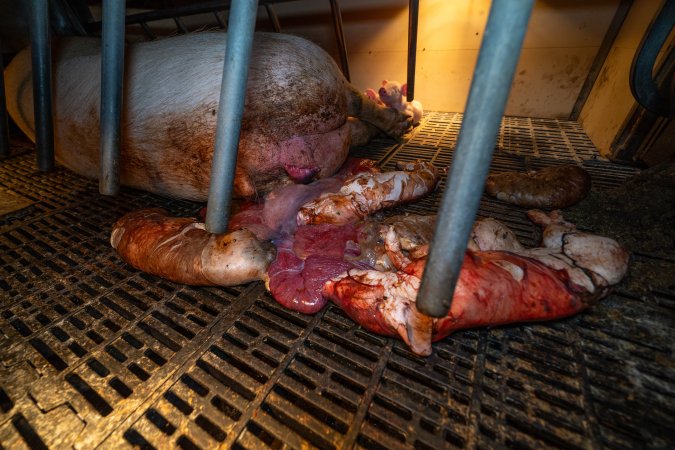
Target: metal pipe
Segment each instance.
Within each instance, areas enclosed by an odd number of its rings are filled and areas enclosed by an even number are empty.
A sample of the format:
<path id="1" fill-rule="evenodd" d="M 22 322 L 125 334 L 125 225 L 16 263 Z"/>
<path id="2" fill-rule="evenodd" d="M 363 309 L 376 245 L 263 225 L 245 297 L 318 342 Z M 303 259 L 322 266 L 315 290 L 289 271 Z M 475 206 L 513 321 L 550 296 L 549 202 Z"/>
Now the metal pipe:
<path id="1" fill-rule="evenodd" d="M 232 2 L 228 0 L 213 0 L 211 1 L 201 1 L 192 3 L 188 3 L 182 6 L 169 8 L 152 10 L 140 13 L 128 15 L 125 20 L 127 25 L 138 24 L 141 22 L 149 22 L 181 16 L 181 17 L 206 13 L 211 13 L 217 11 L 221 11 L 229 8 Z M 94 33 L 101 29 L 101 21 L 86 23 L 85 26 L 90 33 Z M 274 3 L 290 2 L 295 0 L 274 0 Z"/>
<path id="2" fill-rule="evenodd" d="M 100 146 L 99 193 L 106 195 L 115 195 L 119 190 L 120 139 L 121 135 L 121 110 L 123 90 L 124 54 L 125 0 L 104 0 L 102 12 L 102 48 L 101 79 Z"/>
<path id="3" fill-rule="evenodd" d="M 213 13 L 218 24 L 219 28 L 224 30 L 226 28 L 226 24 L 225 23 L 221 17 L 219 12 L 217 11 L 213 11 Z"/>
<path id="4" fill-rule="evenodd" d="M 180 17 L 173 17 L 174 23 L 175 23 L 178 30 L 179 34 L 187 34 L 189 31 L 185 25 Z"/>
<path id="5" fill-rule="evenodd" d="M 409 102 L 414 99 L 415 77 L 417 38 L 418 22 L 419 8 L 419 0 L 409 0 L 409 13 L 408 36 L 408 51 L 407 74 L 407 93 L 406 98 Z"/>
<path id="6" fill-rule="evenodd" d="M 264 7 L 265 6 L 268 17 L 270 20 L 273 28 L 275 32 L 280 33 L 281 31 L 280 23 L 278 17 L 274 8 L 272 4 L 270 3 L 265 3 Z"/>
<path id="7" fill-rule="evenodd" d="M 84 25 L 85 24 L 93 21 L 93 17 L 89 9 L 84 0 L 50 0 L 50 16 L 52 29 L 57 36 L 70 36 L 75 35 L 84 36 L 89 35 Z"/>
<path id="8" fill-rule="evenodd" d="M 434 236 L 417 299 L 417 306 L 420 311 L 434 317 L 445 317 L 449 311 L 465 253 L 470 230 L 475 219 L 496 140 L 534 0 L 493 0 L 475 70 L 448 182 L 442 199 Z"/>
<path id="9" fill-rule="evenodd" d="M 350 81 L 350 76 L 349 71 L 348 60 L 344 35 L 341 11 L 338 0 L 330 0 L 333 24 L 336 35 L 342 70 L 343 74 L 348 81 Z"/>
<path id="10" fill-rule="evenodd" d="M 655 114 L 669 118 L 675 117 L 675 102 L 671 91 L 667 88 L 664 93 L 661 92 L 654 77 L 654 68 L 658 56 L 672 32 L 675 21 L 675 0 L 667 0 L 652 23 L 642 40 L 633 60 L 631 68 L 629 81 L 631 92 L 641 106 Z M 664 59 L 674 58 L 672 53 Z"/>
<path id="11" fill-rule="evenodd" d="M 9 137 L 8 118 L 6 106 L 6 96 L 4 78 L 4 66 L 2 57 L 2 53 L 0 50 L 0 158 L 7 157 L 10 155 Z"/>
<path id="12" fill-rule="evenodd" d="M 157 37 L 149 26 L 146 22 L 140 22 L 139 24 L 144 33 L 149 40 L 155 40 Z"/>
<path id="13" fill-rule="evenodd" d="M 31 4 L 32 8 L 31 15 L 31 43 L 33 86 L 33 93 L 37 158 L 37 166 L 40 171 L 51 171 L 54 167 L 54 146 L 51 91 L 51 65 L 50 32 L 48 0 L 33 0 Z"/>
<path id="14" fill-rule="evenodd" d="M 212 233 L 222 233 L 226 231 L 229 218 L 229 209 L 232 193 L 240 131 L 244 107 L 245 94 L 258 4 L 258 0 L 233 0 L 229 15 L 222 83 L 218 112 L 214 154 L 211 170 L 206 227 Z"/>

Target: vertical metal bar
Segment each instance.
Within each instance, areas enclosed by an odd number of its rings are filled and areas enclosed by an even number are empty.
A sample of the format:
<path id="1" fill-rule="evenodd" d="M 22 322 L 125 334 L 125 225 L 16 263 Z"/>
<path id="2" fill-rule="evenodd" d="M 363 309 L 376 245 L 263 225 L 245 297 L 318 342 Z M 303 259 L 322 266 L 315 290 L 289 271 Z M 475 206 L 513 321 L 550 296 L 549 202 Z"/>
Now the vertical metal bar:
<path id="1" fill-rule="evenodd" d="M 350 77 L 348 64 L 348 60 L 342 22 L 341 12 L 338 0 L 330 0 L 333 24 L 336 35 L 339 53 L 343 74 L 348 81 L 350 81 Z"/>
<path id="2" fill-rule="evenodd" d="M 184 24 L 180 17 L 173 17 L 173 19 L 175 23 L 178 30 L 179 34 L 186 34 L 189 32 L 187 28 Z"/>
<path id="3" fill-rule="evenodd" d="M 141 27 L 144 33 L 149 40 L 154 40 L 157 38 L 153 31 L 152 30 L 146 22 L 140 22 L 139 24 Z"/>
<path id="4" fill-rule="evenodd" d="M 220 29 L 225 29 L 226 27 L 225 23 L 221 17 L 220 13 L 218 11 L 214 11 L 213 13 Z"/>
<path id="5" fill-rule="evenodd" d="M 6 96 L 4 78 L 4 65 L 2 57 L 2 52 L 0 47 L 0 158 L 10 156 L 9 138 L 8 119 L 6 105 Z"/>
<path id="6" fill-rule="evenodd" d="M 119 190 L 119 175 L 122 97 L 123 91 L 124 55 L 125 0 L 104 0 L 102 12 L 102 53 L 101 74 L 100 147 L 99 192 L 105 195 L 115 195 Z"/>
<path id="7" fill-rule="evenodd" d="M 222 83 L 219 106 L 214 154 L 211 170 L 206 227 L 212 233 L 222 233 L 226 231 L 229 218 L 229 207 L 232 194 L 240 131 L 244 107 L 246 88 L 258 2 L 258 0 L 233 0 L 229 15 Z"/>
<path id="8" fill-rule="evenodd" d="M 587 100 L 613 45 L 632 6 L 634 0 L 621 0 L 595 57 L 570 114 L 569 120 L 575 121 L 579 119 L 580 114 Z"/>
<path id="9" fill-rule="evenodd" d="M 409 0 L 409 13 L 408 36 L 408 51 L 407 74 L 407 101 L 411 101 L 414 99 L 415 77 L 417 38 L 418 22 L 419 8 L 419 0 Z"/>
<path id="10" fill-rule="evenodd" d="M 31 23 L 31 41 L 34 107 L 37 156 L 37 166 L 40 171 L 48 171 L 54 169 L 54 143 L 52 109 L 51 76 L 51 60 L 49 15 L 48 0 L 32 0 Z"/>
<path id="11" fill-rule="evenodd" d="M 443 317 L 448 313 L 462 264 L 472 224 L 475 219 L 496 140 L 534 0 L 493 0 L 475 70 L 448 182 L 443 195 L 434 236 L 417 299 L 417 306 L 420 311 L 433 317 Z"/>
<path id="12" fill-rule="evenodd" d="M 281 31 L 280 23 L 277 15 L 271 3 L 265 3 L 264 7 L 265 6 L 267 14 L 272 24 L 272 26 L 275 32 L 280 33 Z"/>

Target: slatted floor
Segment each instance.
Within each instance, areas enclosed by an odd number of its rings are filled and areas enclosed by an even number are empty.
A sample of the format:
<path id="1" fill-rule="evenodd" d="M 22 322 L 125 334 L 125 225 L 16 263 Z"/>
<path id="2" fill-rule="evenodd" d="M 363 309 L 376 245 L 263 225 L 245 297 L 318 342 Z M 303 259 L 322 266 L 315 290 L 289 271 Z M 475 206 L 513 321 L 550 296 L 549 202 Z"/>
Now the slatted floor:
<path id="1" fill-rule="evenodd" d="M 158 204 L 178 215 L 193 215 L 201 205 L 166 199 L 125 188 L 115 199 L 98 195 L 97 184 L 61 168 L 48 175 L 36 172 L 33 153 L 0 162 L 0 189 L 23 197 L 31 205 L 0 218 L 0 446 L 5 449 L 78 448 L 302 448 L 434 449 L 443 448 L 673 448 L 675 444 L 675 365 L 673 361 L 674 290 L 662 290 L 639 296 L 621 287 L 596 307 L 573 318 L 550 323 L 461 331 L 436 344 L 430 358 L 417 358 L 402 343 L 365 332 L 332 305 L 313 317 L 299 314 L 278 307 L 259 282 L 234 288 L 194 288 L 175 284 L 132 270 L 117 257 L 108 242 L 111 223 L 125 212 Z M 593 146 L 576 122 L 522 118 L 505 118 L 491 169 L 496 172 L 577 161 L 591 173 L 596 190 L 617 186 L 636 171 L 598 159 Z M 431 112 L 402 145 L 381 139 L 354 153 L 377 159 L 388 169 L 396 161 L 423 158 L 445 167 L 450 163 L 462 115 Z M 478 214 L 500 218 L 513 228 L 524 243 L 534 245 L 539 235 L 520 209 L 485 197 Z M 440 193 L 405 208 L 414 212 L 434 212 Z"/>

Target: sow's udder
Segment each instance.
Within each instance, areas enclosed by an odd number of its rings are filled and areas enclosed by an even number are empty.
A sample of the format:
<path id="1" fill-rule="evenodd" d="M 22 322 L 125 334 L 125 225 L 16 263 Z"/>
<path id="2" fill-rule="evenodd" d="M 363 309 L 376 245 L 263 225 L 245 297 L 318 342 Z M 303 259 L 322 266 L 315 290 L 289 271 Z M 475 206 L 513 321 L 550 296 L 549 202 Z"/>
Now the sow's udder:
<path id="1" fill-rule="evenodd" d="M 253 49 L 241 135 L 238 163 L 250 180 L 256 194 L 267 192 L 279 185 L 291 183 L 303 183 L 333 175 L 347 158 L 350 139 L 347 121 L 348 112 L 346 97 L 350 87 L 330 56 L 320 48 L 308 41 L 287 35 L 262 34 L 257 36 Z M 242 192 L 243 196 L 249 196 L 251 192 Z"/>
<path id="2" fill-rule="evenodd" d="M 341 127 L 324 133 L 293 136 L 272 145 L 273 152 L 247 151 L 243 152 L 240 146 L 239 162 L 244 168 L 244 173 L 238 173 L 235 184 L 243 189 L 239 192 L 244 198 L 269 192 L 278 186 L 293 183 L 307 183 L 315 179 L 331 176 L 339 169 L 347 158 L 349 150 L 349 125 L 345 122 Z M 250 182 L 245 179 L 250 177 Z"/>

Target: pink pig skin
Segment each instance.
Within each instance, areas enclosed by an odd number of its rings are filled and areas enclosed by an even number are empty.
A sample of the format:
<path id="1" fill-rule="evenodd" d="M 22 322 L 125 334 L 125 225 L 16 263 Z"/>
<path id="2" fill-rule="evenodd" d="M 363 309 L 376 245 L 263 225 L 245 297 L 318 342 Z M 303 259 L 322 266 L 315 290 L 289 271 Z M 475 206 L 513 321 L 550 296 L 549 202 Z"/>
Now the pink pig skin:
<path id="1" fill-rule="evenodd" d="M 402 113 L 380 106 L 348 83 L 330 56 L 318 46 L 300 37 L 275 33 L 256 33 L 253 44 L 234 184 L 234 195 L 240 197 L 258 197 L 277 186 L 331 176 L 345 161 L 350 145 L 362 144 L 379 130 L 392 137 L 400 137 L 411 124 Z M 166 196 L 202 201 L 207 199 L 218 110 L 228 105 L 219 105 L 226 35 L 220 31 L 189 34 L 128 45 L 125 51 L 125 67 L 120 174 L 122 184 Z M 98 177 L 101 43 L 97 38 L 72 37 L 53 40 L 53 88 L 55 153 L 58 162 L 81 175 L 93 178 Z M 34 139 L 30 48 L 21 51 L 8 66 L 5 75 L 8 110 L 14 120 L 27 135 Z"/>

